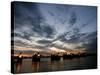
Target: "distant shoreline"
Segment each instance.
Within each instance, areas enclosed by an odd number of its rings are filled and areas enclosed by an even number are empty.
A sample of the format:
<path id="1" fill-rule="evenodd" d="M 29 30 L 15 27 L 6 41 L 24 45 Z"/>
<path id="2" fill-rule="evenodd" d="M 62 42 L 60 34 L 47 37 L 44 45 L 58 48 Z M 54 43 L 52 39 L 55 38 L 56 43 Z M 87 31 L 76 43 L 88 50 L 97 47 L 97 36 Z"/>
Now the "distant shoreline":
<path id="1" fill-rule="evenodd" d="M 93 56 L 97 56 L 97 54 L 88 54 L 85 56 L 78 56 L 80 57 Z M 23 59 L 32 58 L 32 56 L 23 56 Z M 42 56 L 39 58 L 51 58 L 51 56 Z M 11 56 L 15 59 L 17 59 L 18 56 Z M 64 56 L 60 56 L 58 57 L 62 57 Z M 75 57 L 73 56 L 73 58 L 77 58 Z M 67 56 L 68 56 L 68 55 L 67 54 Z"/>

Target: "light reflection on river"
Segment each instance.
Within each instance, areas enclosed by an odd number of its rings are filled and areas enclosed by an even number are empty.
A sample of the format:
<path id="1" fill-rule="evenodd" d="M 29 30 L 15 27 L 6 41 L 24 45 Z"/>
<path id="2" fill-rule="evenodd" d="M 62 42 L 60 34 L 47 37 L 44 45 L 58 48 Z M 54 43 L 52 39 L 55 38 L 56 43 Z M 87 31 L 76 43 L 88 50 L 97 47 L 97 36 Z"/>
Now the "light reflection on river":
<path id="1" fill-rule="evenodd" d="M 32 62 L 32 59 L 23 59 L 23 60 L 22 64 L 15 63 L 14 66 L 14 73 L 30 73 L 34 72 L 32 73 L 37 72 L 41 72 L 56 71 L 71 70 L 81 69 L 85 69 L 96 68 L 97 67 L 97 63 L 96 56 L 90 56 L 86 57 L 77 58 L 69 59 L 64 59 L 64 61 L 62 57 L 59 61 L 51 61 L 50 58 L 41 58 L 41 61 L 39 62 Z"/>

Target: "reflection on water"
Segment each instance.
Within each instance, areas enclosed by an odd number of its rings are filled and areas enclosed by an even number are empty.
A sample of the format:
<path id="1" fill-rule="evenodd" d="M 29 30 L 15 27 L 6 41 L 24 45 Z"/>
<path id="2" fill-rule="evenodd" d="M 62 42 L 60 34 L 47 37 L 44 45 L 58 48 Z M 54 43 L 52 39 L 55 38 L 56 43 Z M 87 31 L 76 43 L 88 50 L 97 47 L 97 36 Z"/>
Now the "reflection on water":
<path id="1" fill-rule="evenodd" d="M 21 69 L 21 65 L 22 64 L 18 63 L 16 65 L 16 72 L 19 73 L 20 73 Z"/>
<path id="2" fill-rule="evenodd" d="M 32 62 L 32 71 L 34 72 L 38 72 L 40 67 L 40 62 Z"/>
<path id="3" fill-rule="evenodd" d="M 90 56 L 86 57 L 77 58 L 69 59 L 64 59 L 62 58 L 58 61 L 51 61 L 50 58 L 41 58 L 41 61 L 39 62 L 32 62 L 32 59 L 23 59 L 22 64 L 15 63 L 14 65 L 15 69 L 15 73 L 22 73 L 37 72 L 42 72 L 55 71 L 68 70 L 83 69 L 87 69 L 96 68 L 97 66 L 97 61 L 96 56 Z"/>

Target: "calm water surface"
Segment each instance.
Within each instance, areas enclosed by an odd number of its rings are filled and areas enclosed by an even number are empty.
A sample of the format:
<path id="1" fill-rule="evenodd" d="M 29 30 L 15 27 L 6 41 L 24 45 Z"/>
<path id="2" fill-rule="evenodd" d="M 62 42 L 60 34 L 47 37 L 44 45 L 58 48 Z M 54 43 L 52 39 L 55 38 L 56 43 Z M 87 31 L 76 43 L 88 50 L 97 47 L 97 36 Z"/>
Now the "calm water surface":
<path id="1" fill-rule="evenodd" d="M 27 73 L 38 72 L 42 72 L 55 71 L 70 70 L 83 69 L 87 69 L 96 68 L 97 67 L 97 63 L 96 56 L 90 56 L 86 57 L 77 58 L 69 59 L 64 59 L 62 58 L 58 61 L 51 61 L 50 58 L 41 58 L 41 61 L 39 62 L 32 62 L 32 59 L 23 59 L 23 60 L 22 64 L 15 63 L 14 66 L 14 73 Z"/>

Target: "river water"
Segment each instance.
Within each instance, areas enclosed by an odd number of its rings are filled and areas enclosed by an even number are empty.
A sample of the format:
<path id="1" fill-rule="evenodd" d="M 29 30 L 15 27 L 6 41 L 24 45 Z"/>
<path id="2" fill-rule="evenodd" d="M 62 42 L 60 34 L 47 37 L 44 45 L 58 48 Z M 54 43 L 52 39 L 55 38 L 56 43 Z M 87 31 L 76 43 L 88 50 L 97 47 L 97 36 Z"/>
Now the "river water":
<path id="1" fill-rule="evenodd" d="M 92 69 L 97 68 L 97 57 L 95 56 L 86 56 L 88 57 L 84 57 L 69 59 L 64 59 L 62 58 L 58 61 L 51 61 L 50 58 L 41 58 L 41 61 L 39 62 L 32 62 L 32 59 L 31 58 L 27 59 L 23 59 L 22 64 L 15 63 L 14 66 L 14 73 L 28 73 L 41 72 L 45 72 L 56 71 L 60 71 L 75 70 L 88 69 Z"/>

